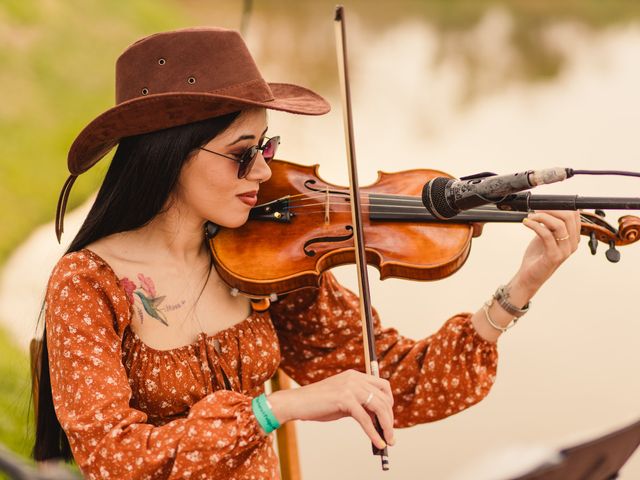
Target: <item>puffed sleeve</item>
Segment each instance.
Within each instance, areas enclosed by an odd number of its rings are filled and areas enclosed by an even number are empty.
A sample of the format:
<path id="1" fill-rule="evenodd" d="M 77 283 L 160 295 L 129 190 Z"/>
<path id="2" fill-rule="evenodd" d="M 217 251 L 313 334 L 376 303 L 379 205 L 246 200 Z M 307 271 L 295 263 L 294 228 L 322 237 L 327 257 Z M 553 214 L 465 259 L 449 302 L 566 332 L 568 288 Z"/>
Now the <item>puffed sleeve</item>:
<path id="1" fill-rule="evenodd" d="M 421 340 L 413 340 L 403 337 L 393 328 L 382 328 L 377 314 L 374 309 L 376 346 L 381 376 L 389 380 L 394 394 L 395 427 L 404 427 L 440 419 L 458 412 L 478 402 L 487 395 L 494 381 L 497 367 L 497 351 L 495 343 L 483 339 L 470 322 L 470 313 L 460 314 L 448 319 L 437 333 Z M 320 289 L 305 289 L 289 295 L 271 306 L 271 315 L 280 340 L 282 359 L 281 368 L 301 385 L 318 381 L 348 369 L 364 370 L 361 321 L 359 315 L 359 299 L 355 294 L 339 284 L 331 273 L 324 273 Z"/>
<path id="2" fill-rule="evenodd" d="M 128 315 L 128 304 L 114 290 L 117 279 L 106 274 L 103 267 L 80 252 L 65 256 L 58 264 L 50 278 L 46 299 L 46 328 L 52 391 L 56 414 L 67 436 L 75 459 L 85 476 L 92 479 L 169 478 L 221 478 L 216 473 L 216 466 L 221 461 L 245 460 L 254 448 L 267 439 L 252 413 L 250 398 L 237 392 L 221 391 L 210 394 L 194 404 L 186 418 L 177 419 L 159 427 L 148 424 L 146 413 L 129 407 L 132 392 L 121 359 L 121 333 Z"/>

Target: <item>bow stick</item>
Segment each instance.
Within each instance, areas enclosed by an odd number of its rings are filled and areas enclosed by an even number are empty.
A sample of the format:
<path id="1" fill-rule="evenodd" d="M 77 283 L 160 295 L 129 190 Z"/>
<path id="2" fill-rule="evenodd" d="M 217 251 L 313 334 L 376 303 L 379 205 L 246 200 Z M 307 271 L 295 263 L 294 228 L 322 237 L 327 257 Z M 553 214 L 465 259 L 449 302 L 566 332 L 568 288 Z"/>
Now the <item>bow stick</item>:
<path id="1" fill-rule="evenodd" d="M 338 65 L 341 88 L 345 133 L 345 140 L 347 148 L 347 159 L 349 168 L 351 213 L 354 230 L 354 246 L 358 277 L 361 320 L 362 326 L 366 373 L 379 377 L 379 368 L 375 348 L 375 339 L 366 260 L 365 255 L 365 245 L 362 224 L 360 201 L 360 194 L 358 182 L 353 129 L 350 91 L 347 64 L 345 24 L 344 23 L 344 11 L 342 6 L 337 6 L 335 13 L 335 30 Z M 372 443 L 373 454 L 381 457 L 382 470 L 389 470 L 389 462 L 387 448 L 379 449 Z M 378 419 L 373 417 L 376 429 L 384 440 L 384 435 Z"/>

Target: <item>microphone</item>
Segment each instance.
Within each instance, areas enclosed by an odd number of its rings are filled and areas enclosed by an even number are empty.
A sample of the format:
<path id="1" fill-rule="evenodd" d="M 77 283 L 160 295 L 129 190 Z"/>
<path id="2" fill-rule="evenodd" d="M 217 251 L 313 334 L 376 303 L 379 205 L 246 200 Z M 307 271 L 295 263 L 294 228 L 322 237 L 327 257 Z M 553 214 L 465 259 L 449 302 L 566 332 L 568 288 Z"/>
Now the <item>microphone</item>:
<path id="1" fill-rule="evenodd" d="M 455 216 L 462 211 L 474 208 L 482 205 L 496 203 L 502 200 L 508 195 L 530 189 L 536 186 L 562 181 L 575 175 L 573 169 L 559 167 L 540 170 L 530 170 L 513 174 L 501 175 L 490 173 L 483 173 L 461 178 L 460 180 L 443 177 L 437 177 L 430 180 L 424 185 L 422 193 L 422 201 L 427 210 L 438 219 L 447 219 Z"/>

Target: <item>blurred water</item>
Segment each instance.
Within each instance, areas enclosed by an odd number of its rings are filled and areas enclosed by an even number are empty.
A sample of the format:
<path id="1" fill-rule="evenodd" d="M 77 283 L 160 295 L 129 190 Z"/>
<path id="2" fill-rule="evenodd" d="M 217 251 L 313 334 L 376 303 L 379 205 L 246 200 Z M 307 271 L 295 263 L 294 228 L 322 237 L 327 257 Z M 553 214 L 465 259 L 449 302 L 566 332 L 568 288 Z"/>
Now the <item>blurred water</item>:
<path id="1" fill-rule="evenodd" d="M 422 20 L 406 19 L 382 29 L 369 27 L 352 15 L 349 32 L 356 145 L 362 185 L 374 181 L 378 170 L 395 171 L 413 168 L 434 168 L 459 176 L 486 170 L 502 173 L 556 166 L 590 169 L 640 169 L 640 96 L 636 93 L 640 80 L 640 27 L 635 24 L 593 32 L 573 23 L 557 23 L 545 33 L 544 40 L 568 57 L 562 71 L 556 78 L 540 84 L 508 79 L 516 57 L 508 40 L 512 21 L 504 11 L 492 11 L 464 39 L 482 59 L 471 81 L 467 63 L 460 56 L 442 57 L 441 40 L 435 29 Z M 621 263 L 613 265 L 604 260 L 604 247 L 592 258 L 584 240 L 579 251 L 563 266 L 535 298 L 530 313 L 500 341 L 500 365 L 497 383 L 489 397 L 479 405 L 448 420 L 396 432 L 398 443 L 391 450 L 391 471 L 383 474 L 370 452 L 369 443 L 353 421 L 298 424 L 304 479 L 344 478 L 355 479 L 446 479 L 500 454 L 511 446 L 552 448 L 616 427 L 640 416 L 640 319 L 636 310 L 638 289 L 636 268 L 640 263 L 640 246 L 623 247 Z M 474 311 L 515 272 L 532 233 L 521 225 L 487 225 L 482 236 L 474 241 L 470 258 L 460 272 L 440 282 L 420 283 L 397 280 L 378 281 L 376 271 L 371 271 L 373 300 L 385 324 L 414 339 L 435 331 L 446 318 L 459 311 Z M 307 72 L 309 83 L 322 86 L 335 108 L 329 115 L 315 119 L 271 113 L 270 131 L 282 134 L 281 158 L 308 164 L 321 163 L 321 176 L 336 184 L 347 184 L 341 109 L 331 77 L 291 67 L 287 55 L 277 56 L 258 41 L 268 32 L 264 22 L 256 21 L 248 39 L 268 79 L 303 81 Z M 34 266 L 18 253 L 6 268 L 0 287 L 0 314 L 24 341 L 33 332 L 33 305 L 39 305 L 49 268 L 42 268 L 43 261 L 53 263 L 60 250 L 53 245 L 53 235 L 32 238 L 42 253 Z M 640 196 L 639 179 L 576 178 L 562 184 L 544 187 L 535 192 L 589 195 Z M 312 51 L 313 42 L 333 44 L 324 26 L 309 29 L 297 45 L 302 52 Z M 270 26 L 272 39 L 291 42 L 292 34 L 285 23 Z M 342 282 L 356 290 L 355 269 L 343 266 L 335 271 Z M 640 479 L 640 458 L 637 453 L 620 478 Z M 607 217 L 615 223 L 618 214 L 611 212 Z M 70 227 L 65 239 L 74 237 Z M 319 54 L 322 63 L 328 54 Z"/>
<path id="2" fill-rule="evenodd" d="M 460 176 L 480 171 L 515 172 L 527 169 L 561 166 L 577 168 L 640 170 L 640 97 L 636 90 L 640 82 L 640 28 L 636 25 L 591 34 L 574 24 L 554 25 L 547 38 L 570 55 L 564 70 L 555 80 L 544 83 L 513 82 L 460 106 L 465 90 L 465 70 L 457 61 L 442 61 L 434 67 L 438 39 L 436 33 L 425 23 L 408 20 L 382 32 L 357 29 L 350 37 L 358 54 L 351 56 L 356 143 L 361 183 L 374 182 L 377 170 L 392 171 L 414 168 L 435 168 Z M 305 423 L 299 426 L 305 478 L 399 478 L 450 478 L 478 462 L 484 465 L 510 446 L 554 448 L 621 425 L 640 416 L 640 319 L 635 309 L 638 287 L 636 268 L 640 265 L 640 246 L 623 247 L 620 264 L 606 262 L 602 245 L 596 257 L 590 257 L 585 238 L 580 248 L 537 295 L 530 313 L 500 341 L 501 358 L 497 383 L 485 402 L 445 421 L 398 431 L 398 445 L 391 450 L 392 471 L 384 474 L 368 452 L 368 443 L 354 422 L 344 421 L 329 425 Z M 487 225 L 481 238 L 475 239 L 468 263 L 453 277 L 437 282 L 373 281 L 373 300 L 385 324 L 396 328 L 414 339 L 434 332 L 451 313 L 475 310 L 516 271 L 531 233 L 519 225 Z M 334 111 L 326 118 L 310 119 L 271 115 L 271 130 L 285 133 L 281 157 L 305 163 L 321 163 L 321 176 L 342 185 L 347 179 L 339 101 L 333 98 Z M 639 179 L 577 177 L 561 184 L 542 187 L 535 193 L 640 196 Z M 496 37 L 479 27 L 476 46 L 486 49 L 488 80 L 510 52 L 503 33 L 509 23 L 500 12 L 485 22 L 499 28 Z M 640 453 L 634 457 L 620 478 L 640 478 Z M 354 289 L 358 288 L 352 267 L 337 268 L 339 279 Z M 611 211 L 607 216 L 615 224 L 619 214 Z"/>

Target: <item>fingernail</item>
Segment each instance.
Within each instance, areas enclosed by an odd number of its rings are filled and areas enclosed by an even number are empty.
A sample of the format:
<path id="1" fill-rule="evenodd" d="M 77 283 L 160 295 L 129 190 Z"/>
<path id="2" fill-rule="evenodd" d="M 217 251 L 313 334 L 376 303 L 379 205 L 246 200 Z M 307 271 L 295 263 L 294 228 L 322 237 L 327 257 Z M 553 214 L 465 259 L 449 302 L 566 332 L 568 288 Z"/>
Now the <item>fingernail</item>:
<path id="1" fill-rule="evenodd" d="M 378 444 L 378 448 L 380 449 L 384 449 L 387 445 L 384 441 L 380 441 Z"/>
<path id="2" fill-rule="evenodd" d="M 526 217 L 522 219 L 522 223 L 526 223 L 526 222 L 530 221 L 528 217 Z"/>

